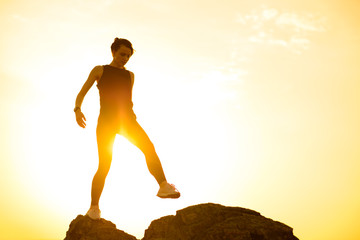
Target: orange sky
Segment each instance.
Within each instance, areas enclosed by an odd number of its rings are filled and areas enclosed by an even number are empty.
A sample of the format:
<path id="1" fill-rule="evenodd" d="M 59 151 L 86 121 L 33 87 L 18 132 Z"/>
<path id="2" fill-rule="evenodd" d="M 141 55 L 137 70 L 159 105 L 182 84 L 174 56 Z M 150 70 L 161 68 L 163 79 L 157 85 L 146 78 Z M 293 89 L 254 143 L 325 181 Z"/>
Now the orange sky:
<path id="1" fill-rule="evenodd" d="M 110 45 L 116 36 L 131 39 L 136 51 L 127 66 L 135 75 L 133 102 L 138 120 L 152 139 L 163 164 L 168 179 L 178 187 L 183 197 L 175 201 L 156 199 L 157 185 L 147 171 L 143 155 L 120 136 L 115 142 L 114 159 L 101 201 L 103 217 L 114 222 L 119 228 L 139 238 L 152 220 L 193 204 L 211 202 L 254 209 L 265 216 L 285 223 L 294 228 L 295 235 L 301 239 L 351 240 L 360 238 L 358 223 L 360 195 L 360 99 L 359 95 L 360 27 L 359 20 L 360 1 L 290 1 L 280 0 L 224 1 L 114 1 L 75 1 L 16 0 L 0 2 L 0 25 L 3 33 L 0 38 L 0 122 L 0 183 L 1 237 L 8 240 L 29 239 L 63 239 L 69 223 L 78 214 L 85 214 L 90 202 L 90 184 L 97 165 L 95 130 L 99 106 L 96 88 L 91 89 L 83 102 L 83 110 L 89 122 L 85 130 L 77 126 L 72 111 L 77 93 L 94 65 L 111 63 Z"/>

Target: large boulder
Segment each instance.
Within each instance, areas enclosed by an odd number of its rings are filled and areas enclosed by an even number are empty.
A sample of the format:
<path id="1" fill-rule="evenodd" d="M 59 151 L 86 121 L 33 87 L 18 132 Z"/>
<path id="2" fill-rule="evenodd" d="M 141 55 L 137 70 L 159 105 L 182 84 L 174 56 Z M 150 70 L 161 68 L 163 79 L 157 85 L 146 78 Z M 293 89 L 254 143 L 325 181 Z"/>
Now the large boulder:
<path id="1" fill-rule="evenodd" d="M 221 205 L 208 203 L 193 206 L 177 211 L 175 216 L 167 216 L 153 221 L 149 227 L 145 232 L 145 237 L 141 240 L 299 240 L 293 234 L 293 229 L 282 223 L 264 217 L 255 211 L 238 207 L 226 207 Z"/>

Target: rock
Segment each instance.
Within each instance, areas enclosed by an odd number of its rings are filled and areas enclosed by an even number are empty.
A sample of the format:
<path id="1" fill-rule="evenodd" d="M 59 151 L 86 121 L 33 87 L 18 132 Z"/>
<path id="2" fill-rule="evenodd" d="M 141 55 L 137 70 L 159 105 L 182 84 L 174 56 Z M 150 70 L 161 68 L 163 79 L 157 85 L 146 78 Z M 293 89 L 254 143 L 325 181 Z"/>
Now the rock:
<path id="1" fill-rule="evenodd" d="M 177 211 L 175 216 L 167 216 L 153 221 L 149 227 L 145 232 L 145 237 L 141 240 L 299 240 L 293 234 L 293 229 L 282 223 L 264 217 L 255 211 L 238 207 L 226 207 L 221 205 L 208 203 L 188 207 L 184 209 Z"/>
<path id="2" fill-rule="evenodd" d="M 138 240 L 133 236 L 128 234 L 121 230 L 117 229 L 115 224 L 111 222 L 104 219 L 94 220 L 88 217 L 89 216 L 78 215 L 70 224 L 69 228 L 66 234 L 65 240 Z"/>
<path id="3" fill-rule="evenodd" d="M 145 232 L 145 237 L 141 240 L 299 240 L 293 234 L 293 229 L 282 223 L 264 217 L 259 213 L 255 211 L 238 207 L 228 207 L 217 204 L 208 203 L 188 207 L 184 209 L 177 211 L 175 216 L 166 216 L 153 221 Z M 115 224 L 104 219 L 93 220 L 86 216 L 78 215 L 71 223 L 66 235 L 65 240 L 137 240 L 135 237 L 117 229 Z"/>

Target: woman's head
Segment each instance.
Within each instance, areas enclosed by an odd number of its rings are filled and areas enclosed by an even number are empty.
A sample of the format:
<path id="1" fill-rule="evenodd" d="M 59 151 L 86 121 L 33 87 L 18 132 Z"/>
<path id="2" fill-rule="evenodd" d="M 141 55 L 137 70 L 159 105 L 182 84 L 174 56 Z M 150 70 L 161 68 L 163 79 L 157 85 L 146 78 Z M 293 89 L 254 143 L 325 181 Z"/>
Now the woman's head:
<path id="1" fill-rule="evenodd" d="M 131 42 L 126 39 L 122 39 L 116 38 L 115 39 L 112 45 L 111 44 L 111 49 L 113 57 L 112 65 L 113 64 L 117 66 L 117 67 L 124 68 L 124 66 L 128 61 L 132 55 L 134 51 L 132 46 Z"/>
<path id="2" fill-rule="evenodd" d="M 131 52 L 132 55 L 134 51 L 132 45 L 132 44 L 129 40 L 121 38 L 115 38 L 114 42 L 112 43 L 111 48 L 112 54 L 113 54 L 122 46 L 129 48 Z"/>

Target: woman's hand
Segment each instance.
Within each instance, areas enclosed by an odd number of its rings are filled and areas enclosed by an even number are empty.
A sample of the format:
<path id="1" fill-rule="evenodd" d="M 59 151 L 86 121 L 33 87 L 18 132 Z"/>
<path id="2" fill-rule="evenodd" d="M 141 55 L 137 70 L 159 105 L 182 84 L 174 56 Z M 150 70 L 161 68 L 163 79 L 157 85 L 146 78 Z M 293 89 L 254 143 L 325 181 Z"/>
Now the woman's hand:
<path id="1" fill-rule="evenodd" d="M 87 127 L 86 126 L 86 122 L 85 124 L 86 119 L 84 115 L 81 111 L 82 110 L 79 110 L 75 112 L 76 116 L 76 120 L 79 126 L 83 128 Z"/>

